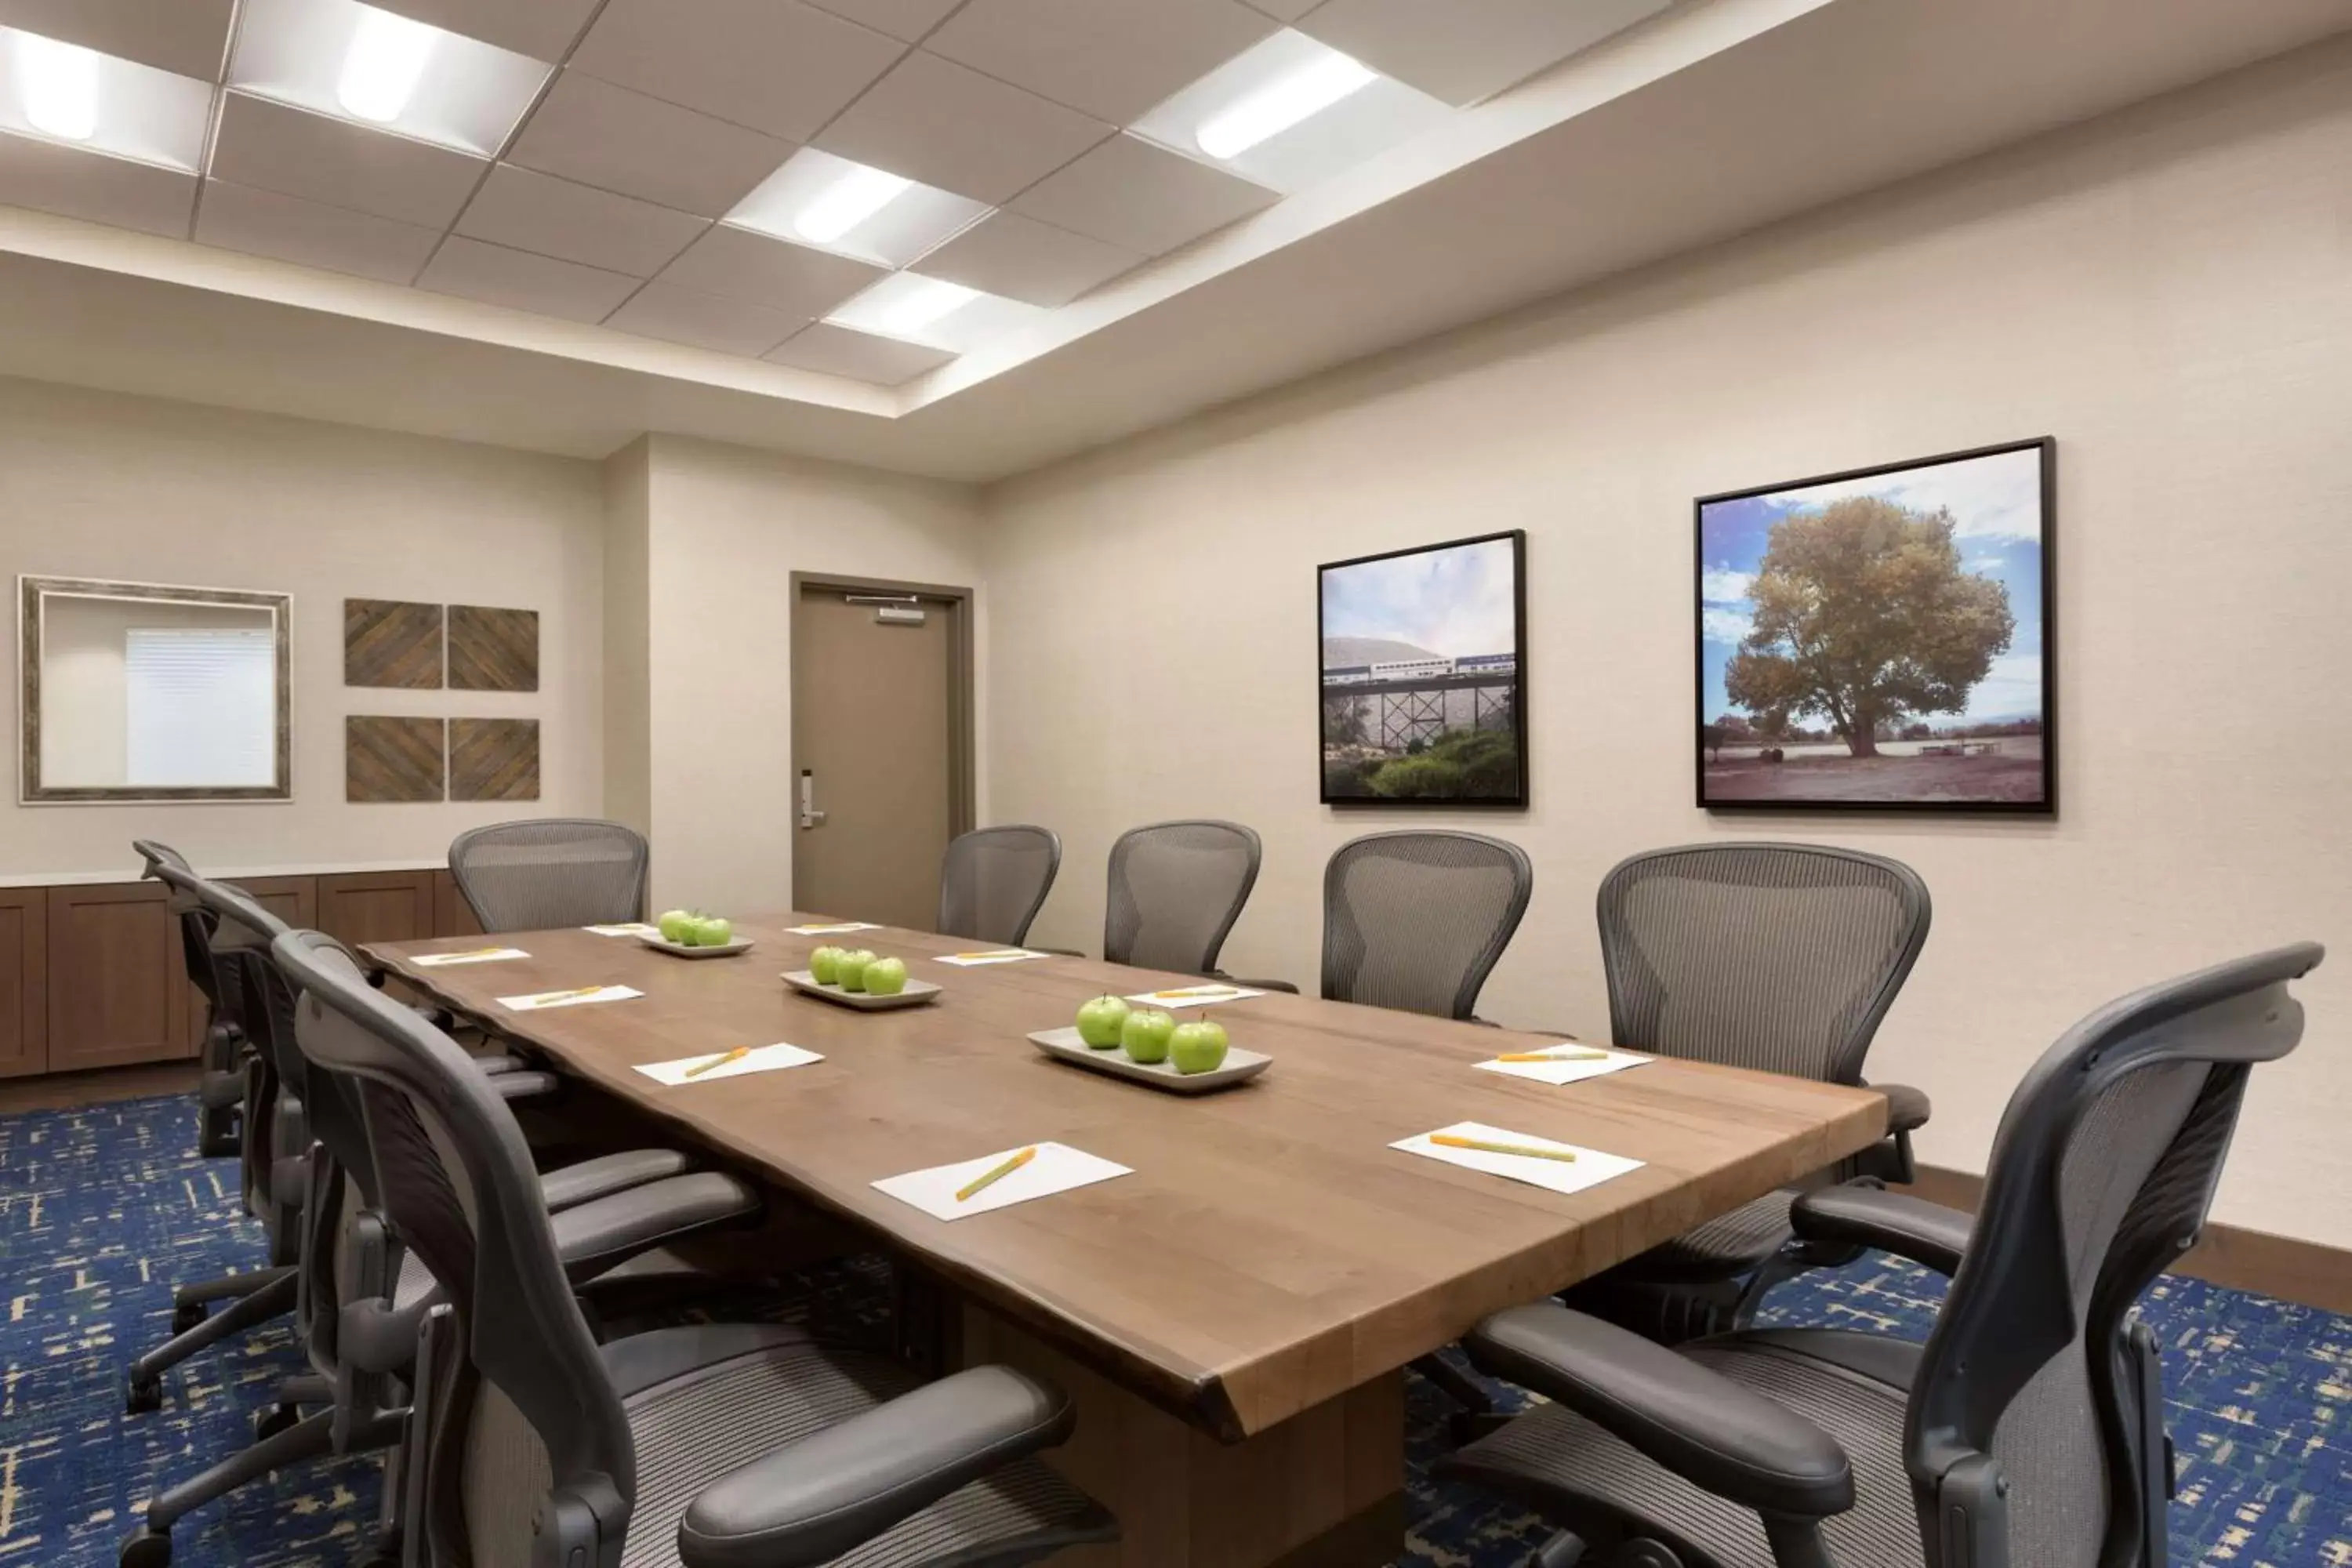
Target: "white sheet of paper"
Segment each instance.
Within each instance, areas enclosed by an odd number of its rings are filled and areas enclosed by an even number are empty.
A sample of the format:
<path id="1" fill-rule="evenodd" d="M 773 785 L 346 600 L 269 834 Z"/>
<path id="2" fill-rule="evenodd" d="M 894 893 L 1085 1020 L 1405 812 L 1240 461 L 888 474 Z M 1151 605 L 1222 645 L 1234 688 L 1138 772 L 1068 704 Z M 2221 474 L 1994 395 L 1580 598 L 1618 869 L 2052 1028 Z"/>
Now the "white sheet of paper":
<path id="1" fill-rule="evenodd" d="M 952 1221 L 1131 1173 L 1131 1169 L 1057 1142 L 1035 1143 L 1037 1153 L 1028 1163 L 960 1203 L 956 1192 L 1017 1152 L 1021 1144 L 974 1159 L 883 1179 L 871 1184 L 877 1189 L 941 1220 Z"/>
<path id="2" fill-rule="evenodd" d="M 1610 1049 L 1570 1044 L 1548 1048 L 1547 1053 L 1559 1058 L 1550 1062 L 1512 1062 L 1492 1059 L 1475 1064 L 1479 1069 L 1534 1080 L 1556 1087 L 1581 1081 L 1646 1064 L 1652 1058 Z M 1598 1052 L 1598 1059 L 1582 1059 L 1580 1052 Z"/>
<path id="3" fill-rule="evenodd" d="M 1045 953 L 1009 948 L 976 951 L 949 955 L 939 955 L 938 962 L 961 967 L 970 967 L 1014 963 L 1054 956 Z"/>
<path id="4" fill-rule="evenodd" d="M 528 1011 L 635 998 L 644 994 L 627 985 L 608 984 L 577 991 L 568 990 L 498 998 L 499 1005 L 513 1011 Z"/>
<path id="5" fill-rule="evenodd" d="M 1391 1147 L 1482 1173 L 1523 1182 L 1565 1194 L 1573 1194 L 1643 1167 L 1643 1162 L 1468 1121 L 1396 1142 Z M 1430 1142 L 1438 1132 L 1487 1142 L 1519 1144 L 1571 1151 L 1577 1157 L 1574 1163 L 1442 1146 Z"/>
<path id="6" fill-rule="evenodd" d="M 845 921 L 827 924 L 806 925 L 786 928 L 790 933 L 805 936 L 845 934 L 884 928 L 872 922 L 856 921 Z"/>
<path id="7" fill-rule="evenodd" d="M 710 1052 L 670 1061 L 635 1065 L 635 1070 L 664 1084 L 675 1087 L 688 1084 L 698 1084 L 753 1073 L 793 1068 L 824 1059 L 821 1055 L 788 1043 L 780 1042 L 752 1048 L 748 1055 L 689 1077 L 688 1070 L 724 1053 Z"/>
<path id="8" fill-rule="evenodd" d="M 530 957 L 525 950 L 510 947 L 493 947 L 460 952 L 415 956 L 412 961 L 419 966 L 436 966 L 467 964 Z"/>
<path id="9" fill-rule="evenodd" d="M 1214 983 L 1202 983 L 1159 992 L 1138 994 L 1123 999 L 1139 1005 L 1173 1009 L 1182 1007 L 1219 1005 L 1266 994 L 1263 991 L 1247 987 Z"/>
<path id="10" fill-rule="evenodd" d="M 660 931 L 656 926 L 641 922 L 624 922 L 610 924 L 593 924 L 581 928 L 591 933 L 607 937 L 658 936 Z"/>

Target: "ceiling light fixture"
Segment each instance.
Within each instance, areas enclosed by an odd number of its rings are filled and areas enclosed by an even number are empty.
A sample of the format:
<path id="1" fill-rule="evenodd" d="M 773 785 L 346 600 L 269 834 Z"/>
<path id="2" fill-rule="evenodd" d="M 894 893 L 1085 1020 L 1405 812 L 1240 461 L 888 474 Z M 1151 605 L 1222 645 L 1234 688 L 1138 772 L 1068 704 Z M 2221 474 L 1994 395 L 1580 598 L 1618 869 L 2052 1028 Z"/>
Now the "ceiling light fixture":
<path id="1" fill-rule="evenodd" d="M 885 207 L 913 185 L 910 180 L 870 167 L 856 164 L 824 189 L 794 219 L 794 228 L 804 238 L 820 245 L 833 243 Z"/>
<path id="2" fill-rule="evenodd" d="M 16 40 L 17 68 L 26 117 L 36 129 L 64 140 L 88 141 L 96 132 L 100 56 L 87 48 L 32 34 L 19 34 Z"/>
<path id="3" fill-rule="evenodd" d="M 1211 157 L 1227 161 L 1335 104 L 1377 79 L 1377 74 L 1351 58 L 1335 52 L 1266 87 L 1202 122 L 1195 135 L 1198 147 Z"/>
<path id="4" fill-rule="evenodd" d="M 376 123 L 389 123 L 397 120 L 408 102 L 439 37 L 437 30 L 410 18 L 362 5 L 362 14 L 345 57 L 337 88 L 338 101 L 352 115 Z"/>
<path id="5" fill-rule="evenodd" d="M 959 310 L 979 296 L 976 289 L 939 279 L 918 278 L 911 274 L 902 274 L 912 286 L 879 317 L 879 324 L 892 335 L 913 337 Z"/>

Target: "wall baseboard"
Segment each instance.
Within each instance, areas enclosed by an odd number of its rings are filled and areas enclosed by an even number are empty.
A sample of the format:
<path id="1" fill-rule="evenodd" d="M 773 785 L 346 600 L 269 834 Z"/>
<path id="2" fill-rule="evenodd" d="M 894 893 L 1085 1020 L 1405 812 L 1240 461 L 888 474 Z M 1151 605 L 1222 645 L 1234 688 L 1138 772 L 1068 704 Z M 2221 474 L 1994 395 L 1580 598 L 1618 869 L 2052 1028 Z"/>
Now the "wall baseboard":
<path id="1" fill-rule="evenodd" d="M 2208 1223 L 2198 1243 L 2171 1270 L 2221 1285 L 2342 1313 L 2352 1313 L 2352 1251 L 2248 1228 Z M 1921 1164 L 1916 1182 L 1906 1190 L 1931 1202 L 1975 1212 L 1985 1182 L 1981 1175 Z"/>

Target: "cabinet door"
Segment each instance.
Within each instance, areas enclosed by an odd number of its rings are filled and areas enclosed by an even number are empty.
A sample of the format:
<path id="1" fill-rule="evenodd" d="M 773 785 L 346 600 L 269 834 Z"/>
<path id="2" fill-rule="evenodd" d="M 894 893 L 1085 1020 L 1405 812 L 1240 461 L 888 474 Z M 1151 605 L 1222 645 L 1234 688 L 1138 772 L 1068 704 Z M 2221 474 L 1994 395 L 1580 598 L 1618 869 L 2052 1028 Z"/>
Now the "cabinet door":
<path id="1" fill-rule="evenodd" d="M 46 889 L 0 889 L 0 1078 L 38 1074 L 47 1070 L 47 963 L 46 944 L 47 911 Z"/>
<path id="2" fill-rule="evenodd" d="M 373 942 L 420 940 L 435 935 L 434 873 L 428 870 L 325 875 L 317 879 L 318 928 L 353 947 Z"/>
<path id="3" fill-rule="evenodd" d="M 182 942 L 162 883 L 147 881 L 47 889 L 48 1070 L 52 1072 L 189 1058 L 195 1049 Z"/>
<path id="4" fill-rule="evenodd" d="M 457 889 L 453 876 L 445 868 L 432 873 L 435 886 L 436 911 L 435 936 L 444 936 L 484 934 L 483 929 L 470 906 Z"/>

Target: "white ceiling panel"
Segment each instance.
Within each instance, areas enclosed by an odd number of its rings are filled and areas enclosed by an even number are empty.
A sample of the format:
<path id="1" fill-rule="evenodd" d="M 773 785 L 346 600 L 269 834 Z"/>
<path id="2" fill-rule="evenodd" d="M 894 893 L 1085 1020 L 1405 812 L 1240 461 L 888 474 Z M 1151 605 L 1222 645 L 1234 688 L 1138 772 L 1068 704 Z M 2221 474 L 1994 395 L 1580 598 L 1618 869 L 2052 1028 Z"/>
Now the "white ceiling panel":
<path id="1" fill-rule="evenodd" d="M 403 285 L 412 281 L 431 255 L 441 237 L 438 231 L 218 180 L 207 181 L 197 214 L 194 238 L 201 243 Z"/>
<path id="2" fill-rule="evenodd" d="M 0 26 L 0 130 L 65 142 L 74 147 L 194 173 L 199 168 L 215 89 L 210 83 Z"/>
<path id="3" fill-rule="evenodd" d="M 453 222 L 484 172 L 486 159 L 233 91 L 226 95 L 210 171 L 216 177 L 437 229 Z"/>
<path id="4" fill-rule="evenodd" d="M 762 357 L 772 362 L 894 387 L 957 356 L 950 351 L 871 334 L 817 321 Z"/>
<path id="5" fill-rule="evenodd" d="M 655 280 L 648 284 L 604 323 L 622 331 L 718 352 L 754 357 L 763 354 L 805 323 L 805 318 Z"/>
<path id="6" fill-rule="evenodd" d="M 1160 255 L 1276 202 L 1278 194 L 1130 135 L 1122 135 L 1098 147 L 1012 203 L 1013 210 L 1061 227 L 1148 256 Z"/>
<path id="7" fill-rule="evenodd" d="M 106 155 L 45 140 L 0 132 L 0 203 L 176 238 L 185 237 L 198 183 L 193 174 Z"/>
<path id="8" fill-rule="evenodd" d="M 956 64 L 919 50 L 911 54 L 819 136 L 814 144 L 844 157 L 992 205 L 1002 203 L 1113 132 L 1113 126 Z"/>
<path id="9" fill-rule="evenodd" d="M 1323 0 L 1246 0 L 1252 7 L 1281 21 L 1294 23 L 1315 9 Z"/>
<path id="10" fill-rule="evenodd" d="M 0 0 L 0 23 L 181 75 L 210 81 L 219 79 L 235 0 Z"/>
<path id="11" fill-rule="evenodd" d="M 356 0 L 241 0 L 236 43 L 227 79 L 229 86 L 325 115 L 488 157 L 501 149 L 551 74 L 549 64 L 484 42 L 391 16 Z M 354 79 L 352 62 L 384 61 L 388 52 L 408 57 L 409 70 L 399 74 L 383 112 L 362 115 L 347 101 L 355 85 L 373 72 Z M 416 47 L 391 49 L 387 32 Z"/>
<path id="12" fill-rule="evenodd" d="M 886 274 L 885 269 L 852 258 L 794 245 L 722 224 L 712 228 L 663 271 L 661 281 L 765 307 L 806 320 L 820 316 Z"/>
<path id="13" fill-rule="evenodd" d="M 639 279 L 593 268 L 453 236 L 446 237 L 416 281 L 419 287 L 530 312 L 592 323 L 601 321 L 640 286 Z"/>
<path id="14" fill-rule="evenodd" d="M 509 157 L 514 163 L 709 218 L 722 216 L 793 155 L 795 144 L 617 86 L 575 69 L 566 69 L 526 123 Z"/>
<path id="15" fill-rule="evenodd" d="M 1044 308 L 1058 308 L 1141 263 L 1145 256 L 1013 213 L 1000 210 L 921 258 L 920 273 Z"/>
<path id="16" fill-rule="evenodd" d="M 821 8 L 909 43 L 919 39 L 956 9 L 962 0 L 810 0 Z"/>
<path id="17" fill-rule="evenodd" d="M 708 226 L 708 220 L 645 202 L 509 165 L 495 167 L 456 226 L 457 234 L 641 278 L 649 278 L 677 255 Z"/>
<path id="18" fill-rule="evenodd" d="M 368 0 L 378 7 L 544 61 L 561 60 L 595 9 L 595 0 Z"/>
<path id="19" fill-rule="evenodd" d="M 988 212 L 987 205 L 922 184 L 905 182 L 815 148 L 803 148 L 727 216 L 730 223 L 797 243 L 809 244 L 890 268 L 905 266 Z M 826 221 L 828 207 L 837 216 Z"/>
<path id="20" fill-rule="evenodd" d="M 1502 91 L 1640 20 L 1668 8 L 1670 0 L 1326 0 L 1297 24 L 1300 29 L 1383 73 L 1455 105 L 1467 106 Z"/>
<path id="21" fill-rule="evenodd" d="M 1233 0 L 971 0 L 925 43 L 924 48 L 1111 123 L 1127 125 L 1161 100 L 1275 31 L 1272 19 Z"/>
<path id="22" fill-rule="evenodd" d="M 610 0 L 569 63 L 592 75 L 782 138 L 803 142 L 883 73 L 904 49 L 900 42 L 793 0 Z"/>

